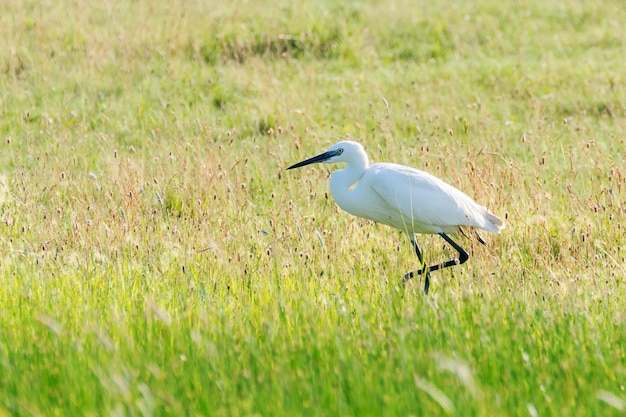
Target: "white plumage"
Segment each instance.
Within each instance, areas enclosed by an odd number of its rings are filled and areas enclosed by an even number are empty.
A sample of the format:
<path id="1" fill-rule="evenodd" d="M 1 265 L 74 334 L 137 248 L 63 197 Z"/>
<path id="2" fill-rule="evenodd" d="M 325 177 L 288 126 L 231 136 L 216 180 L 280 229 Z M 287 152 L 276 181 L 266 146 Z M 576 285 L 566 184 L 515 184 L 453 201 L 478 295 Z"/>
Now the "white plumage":
<path id="1" fill-rule="evenodd" d="M 498 233 L 505 227 L 504 222 L 485 207 L 477 203 L 465 193 L 424 171 L 401 165 L 390 163 L 377 163 L 370 165 L 367 155 L 359 143 L 351 141 L 342 141 L 332 146 L 327 152 L 293 165 L 287 169 L 295 168 L 318 162 L 331 163 L 346 162 L 345 168 L 333 172 L 330 179 L 330 192 L 338 206 L 348 213 L 394 227 L 407 233 L 422 264 L 419 273 L 426 276 L 425 292 L 428 292 L 428 273 L 437 269 L 463 263 L 468 257 L 467 253 L 446 235 L 460 231 L 460 227 L 473 227 L 491 232 Z M 422 255 L 413 236 L 417 234 L 439 234 L 459 252 L 459 259 L 426 268 Z M 415 273 L 409 273 L 405 278 L 411 278 Z"/>

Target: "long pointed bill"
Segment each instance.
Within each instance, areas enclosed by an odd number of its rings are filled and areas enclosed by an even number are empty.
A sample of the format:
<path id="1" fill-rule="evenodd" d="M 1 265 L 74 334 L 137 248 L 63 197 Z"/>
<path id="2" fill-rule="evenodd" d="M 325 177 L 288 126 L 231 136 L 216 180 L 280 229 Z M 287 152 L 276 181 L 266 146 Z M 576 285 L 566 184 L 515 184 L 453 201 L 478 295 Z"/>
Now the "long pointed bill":
<path id="1" fill-rule="evenodd" d="M 305 166 L 311 164 L 323 162 L 327 160 L 332 157 L 337 155 L 337 153 L 333 151 L 329 151 L 295 164 L 287 168 L 287 170 L 288 170 Z"/>

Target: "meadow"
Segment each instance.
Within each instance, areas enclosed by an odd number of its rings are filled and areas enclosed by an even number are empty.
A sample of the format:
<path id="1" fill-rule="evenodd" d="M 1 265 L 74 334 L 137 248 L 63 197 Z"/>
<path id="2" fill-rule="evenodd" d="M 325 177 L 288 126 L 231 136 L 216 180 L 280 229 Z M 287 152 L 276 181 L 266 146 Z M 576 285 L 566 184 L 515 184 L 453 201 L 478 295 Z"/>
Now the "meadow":
<path id="1" fill-rule="evenodd" d="M 0 2 L 0 416 L 424 416 L 617 416 L 626 413 L 626 202 L 626 10 L 619 0 L 442 1 L 171 1 L 123 0 L 116 2 L 63 0 Z M 372 161 L 391 161 L 427 170 L 459 188 L 506 220 L 507 228 L 499 235 L 484 234 L 486 245 L 456 237 L 472 254 L 467 264 L 432 273 L 430 295 L 423 295 L 421 279 L 402 285 L 403 274 L 418 267 L 406 235 L 339 211 L 328 192 L 328 176 L 338 166 L 318 165 L 285 172 L 285 167 L 326 150 L 331 143 L 348 138 L 362 142 Z M 438 236 L 418 237 L 431 264 L 453 255 Z"/>

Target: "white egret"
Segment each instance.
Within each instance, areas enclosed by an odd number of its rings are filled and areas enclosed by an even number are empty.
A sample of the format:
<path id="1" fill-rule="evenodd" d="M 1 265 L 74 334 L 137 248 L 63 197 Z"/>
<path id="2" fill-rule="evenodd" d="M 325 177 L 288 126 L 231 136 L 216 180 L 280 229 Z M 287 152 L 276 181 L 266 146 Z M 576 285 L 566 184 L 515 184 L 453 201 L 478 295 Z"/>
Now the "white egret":
<path id="1" fill-rule="evenodd" d="M 341 209 L 351 214 L 396 228 L 407 233 L 420 263 L 420 270 L 405 274 L 405 281 L 417 275 L 425 275 L 424 293 L 428 293 L 430 272 L 466 262 L 469 257 L 468 253 L 447 235 L 458 232 L 464 233 L 460 227 L 471 227 L 498 233 L 505 227 L 504 222 L 485 207 L 478 204 L 466 194 L 429 173 L 414 168 L 391 163 L 376 163 L 371 165 L 362 145 L 353 141 L 342 141 L 329 148 L 326 152 L 288 167 L 292 169 L 315 163 L 332 163 L 343 162 L 347 164 L 345 168 L 333 172 L 330 178 L 330 192 L 335 201 Z M 458 258 L 427 267 L 422 253 L 416 241 L 415 234 L 438 234 L 459 253 Z M 485 242 L 478 236 L 480 243 Z"/>

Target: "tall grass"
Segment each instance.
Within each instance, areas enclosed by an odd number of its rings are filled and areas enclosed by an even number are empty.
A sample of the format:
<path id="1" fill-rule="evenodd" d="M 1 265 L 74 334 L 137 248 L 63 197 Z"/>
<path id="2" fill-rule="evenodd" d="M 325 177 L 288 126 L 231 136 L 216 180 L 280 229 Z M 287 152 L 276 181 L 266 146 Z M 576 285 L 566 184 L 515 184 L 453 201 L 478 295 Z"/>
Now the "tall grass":
<path id="1" fill-rule="evenodd" d="M 515 5 L 487 0 L 467 2 L 227 2 L 4 2 L 0 11 L 0 239 L 0 415 L 620 415 L 626 408 L 624 200 L 626 184 L 624 52 L 626 12 L 619 2 L 533 1 Z M 283 169 L 345 137 L 362 141 L 372 161 L 393 161 L 425 169 L 460 188 L 507 220 L 507 229 L 483 246 L 464 241 L 473 254 L 467 264 L 434 274 L 431 295 L 424 297 L 419 280 L 403 287 L 401 276 L 418 265 L 405 235 L 340 212 L 327 191 L 328 165 L 289 173 Z M 428 260 L 435 262 L 451 255 L 437 237 L 420 236 Z"/>

